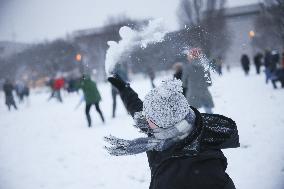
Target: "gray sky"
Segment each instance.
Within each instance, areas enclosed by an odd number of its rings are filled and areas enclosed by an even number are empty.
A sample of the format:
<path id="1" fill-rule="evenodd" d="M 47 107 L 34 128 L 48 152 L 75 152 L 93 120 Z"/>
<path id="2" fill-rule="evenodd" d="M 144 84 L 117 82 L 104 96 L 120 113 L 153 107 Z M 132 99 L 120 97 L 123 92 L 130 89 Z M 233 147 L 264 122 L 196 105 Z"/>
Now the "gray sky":
<path id="1" fill-rule="evenodd" d="M 19 42 L 38 42 L 44 40 L 51 40 L 56 38 L 63 37 L 68 33 L 71 33 L 76 30 L 102 26 L 109 16 L 113 16 L 121 14 L 129 16 L 133 18 L 163 18 L 166 24 L 169 29 L 174 29 L 178 27 L 176 18 L 176 14 L 178 5 L 178 0 L 0 0 L 0 41 L 13 39 Z M 254 3 L 258 2 L 258 0 L 227 0 L 227 6 L 231 7 Z"/>

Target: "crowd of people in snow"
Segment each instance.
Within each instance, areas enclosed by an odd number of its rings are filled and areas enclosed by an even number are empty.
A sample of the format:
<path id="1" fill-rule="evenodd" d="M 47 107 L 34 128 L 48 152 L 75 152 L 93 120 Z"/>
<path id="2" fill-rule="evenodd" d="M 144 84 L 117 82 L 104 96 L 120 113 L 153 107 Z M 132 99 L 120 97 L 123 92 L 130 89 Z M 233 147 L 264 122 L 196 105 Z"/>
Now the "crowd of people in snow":
<path id="1" fill-rule="evenodd" d="M 173 64 L 174 75 L 173 77 L 182 81 L 183 93 L 190 105 L 198 109 L 203 108 L 206 113 L 213 113 L 214 104 L 212 96 L 208 89 L 212 84 L 209 70 L 206 70 L 199 60 L 200 49 L 192 49 L 190 52 L 186 62 L 177 62 Z M 90 75 L 85 74 L 81 76 L 76 76 L 62 77 L 62 75 L 58 75 L 46 81 L 46 86 L 50 87 L 51 94 L 48 101 L 54 98 L 63 103 L 62 94 L 62 89 L 68 93 L 78 93 L 81 88 L 83 95 L 76 107 L 77 108 L 85 101 L 86 105 L 85 110 L 88 126 L 91 127 L 92 123 L 90 113 L 90 108 L 94 105 L 101 118 L 102 122 L 106 122 L 104 116 L 99 104 L 101 97 L 95 81 L 91 79 Z M 266 50 L 264 54 L 260 53 L 256 53 L 253 59 L 255 67 L 256 74 L 262 74 L 262 69 L 266 77 L 266 83 L 271 82 L 274 88 L 277 89 L 277 82 L 281 83 L 282 89 L 284 86 L 284 51 L 281 56 L 277 50 L 270 51 Z M 3 89 L 5 96 L 5 102 L 9 110 L 13 107 L 16 109 L 18 108 L 12 92 L 15 91 L 19 103 L 23 103 L 25 101 L 29 101 L 29 87 L 26 81 L 17 81 L 14 85 L 8 78 L 3 85 Z M 116 64 L 116 65 L 113 71 L 121 77 L 124 81 L 128 82 L 129 78 L 127 68 L 122 64 Z M 112 116 L 114 119 L 116 115 L 117 97 L 119 95 L 119 91 L 113 86 L 111 86 L 112 106 Z M 251 68 L 250 58 L 245 53 L 241 57 L 241 65 L 244 71 L 245 75 L 249 75 Z M 212 61 L 215 71 L 220 75 L 222 75 L 222 69 L 223 65 L 220 57 L 213 60 Z M 155 78 L 155 72 L 150 68 L 145 70 L 150 79 L 152 88 L 155 88 L 154 80 Z"/>
<path id="2" fill-rule="evenodd" d="M 274 89 L 277 89 L 277 82 L 281 83 L 281 87 L 284 88 L 284 50 L 281 55 L 277 50 L 274 50 L 270 51 L 266 49 L 264 53 L 259 52 L 255 54 L 253 58 L 253 62 L 255 66 L 256 72 L 256 74 L 261 74 L 262 67 L 264 67 L 265 81 L 266 84 L 268 84 L 270 80 L 272 84 Z M 245 73 L 245 75 L 249 75 L 251 65 L 249 56 L 245 54 L 243 54 L 241 58 L 241 66 Z"/>
<path id="3" fill-rule="evenodd" d="M 186 62 L 177 62 L 173 64 L 174 73 L 172 78 L 164 81 L 159 85 L 154 84 L 155 74 L 150 68 L 147 72 L 152 89 L 146 96 L 142 103 L 137 94 L 131 87 L 127 70 L 121 63 L 116 65 L 108 79 L 111 85 L 112 107 L 112 117 L 116 118 L 116 109 L 117 97 L 119 96 L 129 114 L 133 117 L 136 127 L 147 136 L 131 140 L 126 140 L 111 136 L 104 137 L 109 144 L 105 149 L 112 155 L 118 156 L 125 155 L 133 155 L 146 152 L 151 173 L 150 189 L 169 188 L 182 189 L 186 188 L 199 189 L 220 189 L 235 189 L 233 181 L 226 172 L 227 160 L 221 149 L 239 147 L 239 138 L 236 124 L 231 118 L 213 113 L 214 103 L 209 88 L 212 84 L 209 70 L 205 69 L 200 59 L 202 52 L 198 47 L 189 51 Z M 85 113 L 88 127 L 92 126 L 90 111 L 91 107 L 94 106 L 104 124 L 105 118 L 100 106 L 101 96 L 96 83 L 87 73 L 81 76 L 67 78 L 57 76 L 47 81 L 45 85 L 50 88 L 51 94 L 48 101 L 54 98 L 63 104 L 62 90 L 72 93 L 79 93 L 81 89 L 83 95 L 76 108 L 85 101 Z M 266 84 L 270 81 L 275 89 L 278 81 L 284 88 L 284 51 L 281 56 L 277 51 L 267 51 L 263 54 L 258 52 L 253 58 L 256 74 L 261 74 L 263 69 Z M 28 99 L 30 91 L 27 84 L 19 81 L 14 84 L 7 79 L 2 86 L 5 96 L 5 102 L 9 110 L 13 107 L 18 109 L 13 94 L 14 90 L 18 98 L 19 104 Z M 251 70 L 250 58 L 245 53 L 241 58 L 241 65 L 247 77 Z M 222 76 L 222 61 L 218 58 L 213 61 L 215 70 L 218 74 Z M 198 112 L 202 107 L 206 113 Z"/>

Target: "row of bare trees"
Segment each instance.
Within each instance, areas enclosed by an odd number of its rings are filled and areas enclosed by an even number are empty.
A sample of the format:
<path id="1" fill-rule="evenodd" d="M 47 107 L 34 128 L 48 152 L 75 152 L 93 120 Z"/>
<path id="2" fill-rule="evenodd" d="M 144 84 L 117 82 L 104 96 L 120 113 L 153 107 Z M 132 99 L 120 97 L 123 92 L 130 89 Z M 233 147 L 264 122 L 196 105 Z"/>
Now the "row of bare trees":
<path id="1" fill-rule="evenodd" d="M 284 48 L 284 0 L 263 0 L 263 1 L 261 5 L 261 11 L 258 17 L 256 18 L 255 23 L 256 36 L 253 39 L 253 45 L 258 48 L 261 49 L 275 49 Z"/>
<path id="2" fill-rule="evenodd" d="M 176 60 L 182 58 L 184 49 L 192 47 L 201 47 L 209 58 L 220 57 L 224 57 L 226 53 L 227 48 L 230 44 L 230 37 L 227 26 L 224 9 L 225 4 L 225 0 L 181 0 L 180 5 L 177 12 L 179 17 L 180 29 L 176 31 L 167 34 L 163 43 L 152 44 L 145 48 L 135 49 L 129 59 L 124 61 L 131 64 L 134 71 L 146 71 L 152 69 L 156 70 L 169 69 Z M 127 25 L 132 28 L 136 28 L 145 24 L 145 21 L 138 21 L 132 20 L 124 16 L 119 18 L 118 17 L 110 18 L 108 24 L 102 28 L 84 32 L 84 30 L 71 40 L 58 40 L 51 42 L 34 45 L 22 52 L 5 61 L 2 65 L 2 75 L 9 76 L 16 76 L 22 73 L 36 73 L 40 76 L 51 75 L 59 71 L 66 71 L 71 70 L 79 66 L 75 59 L 76 53 L 81 52 L 85 69 L 96 69 L 101 78 L 104 76 L 104 68 L 105 54 L 108 47 L 106 41 L 111 40 L 117 41 L 120 40 L 118 32 L 120 27 Z"/>
<path id="3" fill-rule="evenodd" d="M 54 76 L 59 71 L 63 72 L 72 70 L 79 66 L 75 59 L 77 51 L 76 47 L 72 44 L 64 40 L 56 40 L 52 42 L 46 42 L 38 44 L 32 45 L 24 51 L 17 53 L 10 57 L 5 59 L 0 59 L 1 68 L 0 70 L 1 78 L 20 79 L 24 77 L 31 79 L 36 79 L 42 77 L 50 76 Z"/>
<path id="4" fill-rule="evenodd" d="M 184 27 L 185 30 L 188 30 L 188 41 L 191 41 L 191 45 L 201 47 L 209 57 L 224 57 L 228 48 L 230 44 L 230 33 L 227 26 L 224 5 L 225 7 L 226 0 L 181 0 L 179 11 L 178 13 L 181 27 Z"/>

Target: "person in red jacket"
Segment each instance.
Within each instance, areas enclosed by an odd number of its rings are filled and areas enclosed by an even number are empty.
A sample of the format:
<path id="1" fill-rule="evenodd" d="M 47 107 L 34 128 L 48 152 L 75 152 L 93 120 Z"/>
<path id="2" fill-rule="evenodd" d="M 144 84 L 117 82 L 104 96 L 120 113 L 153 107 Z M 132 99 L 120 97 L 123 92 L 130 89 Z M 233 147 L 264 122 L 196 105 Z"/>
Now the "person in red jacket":
<path id="1" fill-rule="evenodd" d="M 64 82 L 65 84 L 64 78 L 60 77 L 62 78 L 55 79 L 54 83 L 54 87 L 55 95 L 59 102 L 62 102 L 61 94 L 60 92 L 63 87 L 64 87 Z"/>
<path id="2" fill-rule="evenodd" d="M 55 80 L 54 83 L 54 88 L 55 90 L 59 90 L 63 88 L 64 86 L 64 82 L 65 84 L 64 78 L 59 78 Z"/>
<path id="3" fill-rule="evenodd" d="M 48 99 L 49 101 L 52 97 L 56 97 L 59 102 L 63 102 L 62 99 L 60 91 L 64 86 L 65 83 L 64 78 L 60 77 L 61 78 L 54 79 L 51 84 L 52 88 L 52 93 L 49 99 Z"/>

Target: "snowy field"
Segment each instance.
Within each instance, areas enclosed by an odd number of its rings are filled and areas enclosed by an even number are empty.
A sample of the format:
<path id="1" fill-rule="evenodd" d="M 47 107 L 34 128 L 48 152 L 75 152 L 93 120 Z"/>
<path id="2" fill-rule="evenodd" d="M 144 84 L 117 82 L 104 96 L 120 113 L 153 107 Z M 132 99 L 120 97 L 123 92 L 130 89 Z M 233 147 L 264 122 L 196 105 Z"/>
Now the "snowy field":
<path id="1" fill-rule="evenodd" d="M 9 112 L 4 105 L 4 98 L 1 92 L 0 97 L 0 189 L 112 189 L 116 188 L 131 189 L 147 189 L 150 182 L 150 172 L 145 154 L 125 157 L 112 157 L 103 149 L 104 143 L 103 136 L 110 134 L 131 139 L 140 135 L 131 125 L 133 124 L 131 117 L 127 113 L 119 99 L 116 119 L 111 118 L 112 106 L 110 85 L 102 82 L 98 86 L 103 99 L 100 105 L 107 121 L 103 125 L 94 107 L 91 111 L 93 122 L 93 128 L 88 128 L 85 118 L 83 104 L 76 110 L 74 109 L 80 98 L 78 94 L 63 95 L 64 103 L 60 104 L 54 100 L 47 102 L 50 93 L 42 91 L 33 91 L 31 96 L 29 105 L 21 104 L 18 111 Z M 240 69 L 234 69 L 229 73 L 225 72 L 223 77 L 215 77 L 213 85 L 210 89 L 216 105 L 214 112 L 228 116 L 234 119 L 238 125 L 241 147 L 237 149 L 224 150 L 229 165 L 227 171 L 235 182 L 237 189 L 283 189 L 282 181 L 284 176 L 284 89 L 273 90 L 271 85 L 264 85 L 264 75 L 257 76 L 253 74 L 246 78 Z M 138 77 L 132 80 L 131 85 L 139 93 L 140 99 L 150 90 L 150 80 Z"/>

